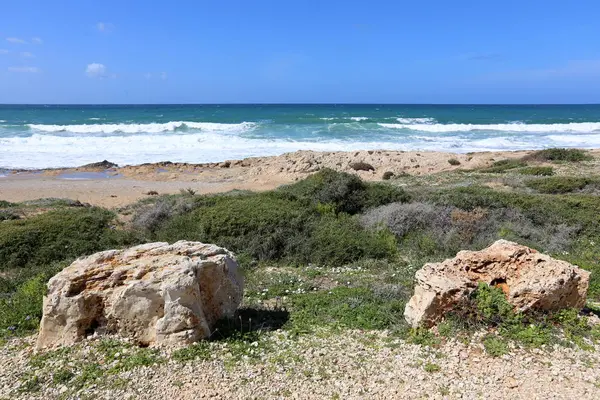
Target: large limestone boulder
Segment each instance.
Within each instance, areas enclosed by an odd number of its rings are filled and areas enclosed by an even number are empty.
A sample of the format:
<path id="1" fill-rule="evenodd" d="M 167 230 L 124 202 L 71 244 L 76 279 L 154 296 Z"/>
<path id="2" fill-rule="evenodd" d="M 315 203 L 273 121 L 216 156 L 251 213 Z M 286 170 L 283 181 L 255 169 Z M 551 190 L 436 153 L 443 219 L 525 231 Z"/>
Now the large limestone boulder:
<path id="1" fill-rule="evenodd" d="M 551 311 L 566 308 L 581 308 L 585 305 L 590 273 L 566 262 L 554 259 L 533 249 L 505 240 L 499 240 L 486 249 L 479 251 L 460 251 L 455 258 L 438 263 L 427 264 L 416 273 L 416 283 L 415 292 L 405 309 L 404 317 L 413 327 L 422 326 L 431 326 L 442 318 L 444 314 L 470 295 L 480 282 L 501 288 L 506 295 L 508 301 L 515 306 L 515 311 L 525 311 L 535 309 Z"/>
<path id="2" fill-rule="evenodd" d="M 228 251 L 215 245 L 192 242 L 180 241 L 170 245 L 166 243 L 152 243 L 121 250 L 104 251 L 78 260 L 52 278 L 48 284 L 48 293 L 43 302 L 43 317 L 37 343 L 38 348 L 71 344 L 95 332 L 116 334 L 132 339 L 141 345 L 165 344 L 184 345 L 210 336 L 215 324 L 220 318 L 233 315 L 243 296 L 243 279 L 234 256 Z"/>

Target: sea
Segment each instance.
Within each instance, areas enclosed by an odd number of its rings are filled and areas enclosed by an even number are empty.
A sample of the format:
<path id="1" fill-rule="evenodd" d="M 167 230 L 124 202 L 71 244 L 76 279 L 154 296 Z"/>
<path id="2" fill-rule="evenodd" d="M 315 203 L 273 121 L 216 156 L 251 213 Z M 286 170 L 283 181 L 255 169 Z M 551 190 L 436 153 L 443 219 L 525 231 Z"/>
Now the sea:
<path id="1" fill-rule="evenodd" d="M 77 166 L 106 159 L 120 165 L 165 161 L 197 163 L 212 162 L 256 156 L 270 156 L 298 150 L 343 151 L 370 149 L 441 151 L 461 153 L 483 151 L 536 149 L 556 147 L 600 148 L 600 105 L 453 105 L 301 104 L 279 105 L 248 104 L 238 105 L 0 105 L 0 169 L 30 169 Z"/>

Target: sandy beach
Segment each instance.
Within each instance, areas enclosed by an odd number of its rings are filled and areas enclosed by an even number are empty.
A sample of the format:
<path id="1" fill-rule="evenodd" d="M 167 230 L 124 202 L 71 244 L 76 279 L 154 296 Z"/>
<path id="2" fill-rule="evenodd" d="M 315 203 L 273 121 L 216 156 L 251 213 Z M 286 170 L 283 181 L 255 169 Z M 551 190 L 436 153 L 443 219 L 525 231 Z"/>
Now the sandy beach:
<path id="1" fill-rule="evenodd" d="M 384 173 L 389 171 L 395 174 L 425 175 L 460 169 L 467 170 L 486 166 L 497 160 L 523 157 L 529 151 L 488 152 L 461 154 L 438 152 L 411 152 L 376 150 L 350 152 L 329 152 L 299 151 L 272 157 L 260 157 L 201 164 L 172 163 L 168 162 L 108 168 L 104 166 L 85 166 L 76 168 L 26 171 L 5 171 L 0 178 L 0 199 L 15 202 L 51 197 L 66 198 L 105 207 L 120 207 L 148 196 L 147 192 L 176 193 L 183 189 L 191 189 L 200 194 L 222 192 L 236 189 L 257 191 L 270 189 L 300 179 L 323 168 L 354 173 L 366 180 L 381 180 Z M 367 163 L 373 170 L 355 170 L 355 163 Z M 600 150 L 593 150 L 589 153 L 598 158 Z M 453 159 L 459 162 L 452 166 L 448 161 Z"/>

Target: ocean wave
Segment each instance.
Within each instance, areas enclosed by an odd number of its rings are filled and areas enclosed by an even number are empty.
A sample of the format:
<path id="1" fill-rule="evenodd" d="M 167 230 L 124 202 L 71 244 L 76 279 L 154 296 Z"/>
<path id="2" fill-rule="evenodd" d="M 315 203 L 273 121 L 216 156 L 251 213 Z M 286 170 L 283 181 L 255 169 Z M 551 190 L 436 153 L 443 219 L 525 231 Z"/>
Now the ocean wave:
<path id="1" fill-rule="evenodd" d="M 464 152 L 529 149 L 538 149 L 546 147 L 600 147 L 600 135 L 546 135 L 542 141 L 538 135 L 509 135 L 470 138 L 464 135 L 448 135 L 441 137 L 437 135 L 390 135 L 384 136 L 362 135 L 339 137 L 332 135 L 309 136 L 265 137 L 233 135 L 226 131 L 202 131 L 179 135 L 158 135 L 149 133 L 132 135 L 64 135 L 48 133 L 34 133 L 30 136 L 0 137 L 0 168 L 37 168 L 70 167 L 106 159 L 121 165 L 136 164 L 169 160 L 175 162 L 212 162 L 258 156 L 271 156 L 299 150 L 332 151 L 350 151 L 372 149 Z"/>
<path id="2" fill-rule="evenodd" d="M 433 118 L 421 117 L 423 118 L 408 118 L 400 117 L 395 119 L 402 124 L 430 124 L 435 122 L 436 120 Z"/>
<path id="3" fill-rule="evenodd" d="M 319 118 L 320 120 L 327 121 L 346 120 L 350 120 L 356 122 L 360 122 L 369 120 L 372 119 L 368 117 L 364 117 L 360 116 L 361 117 L 323 117 Z"/>
<path id="4" fill-rule="evenodd" d="M 487 131 L 513 132 L 517 133 L 521 132 L 540 133 L 589 133 L 600 132 L 600 122 L 583 122 L 581 123 L 533 124 L 514 123 L 506 124 L 397 124 L 379 123 L 378 125 L 385 128 L 396 129 L 406 129 L 425 132 L 439 133 L 454 132 Z"/>
<path id="5" fill-rule="evenodd" d="M 250 130 L 257 125 L 251 122 L 244 122 L 236 124 L 203 122 L 172 121 L 165 123 L 129 124 L 93 124 L 71 125 L 56 125 L 28 124 L 29 128 L 36 131 L 53 133 L 60 132 L 64 132 L 79 133 L 83 134 L 88 133 L 92 134 L 97 133 L 124 133 L 128 134 L 141 133 L 152 133 L 171 132 L 184 129 L 192 129 L 201 131 L 222 132 L 242 132 Z"/>

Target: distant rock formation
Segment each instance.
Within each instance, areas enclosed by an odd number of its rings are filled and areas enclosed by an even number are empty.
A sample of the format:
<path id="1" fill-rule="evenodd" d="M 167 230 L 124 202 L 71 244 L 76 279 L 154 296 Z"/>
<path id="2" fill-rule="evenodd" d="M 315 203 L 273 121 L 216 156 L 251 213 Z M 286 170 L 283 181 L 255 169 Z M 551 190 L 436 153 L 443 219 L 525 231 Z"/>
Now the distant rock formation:
<path id="1" fill-rule="evenodd" d="M 590 273 L 566 262 L 554 259 L 533 249 L 509 241 L 499 240 L 486 249 L 479 251 L 460 251 L 455 258 L 438 263 L 427 264 L 416 273 L 416 283 L 415 292 L 405 309 L 404 317 L 413 327 L 422 326 L 431 326 L 440 320 L 444 315 L 474 291 L 480 282 L 501 288 L 506 295 L 508 302 L 514 305 L 516 311 L 522 312 L 532 309 L 551 311 L 567 308 L 581 308 L 585 305 Z"/>
<path id="2" fill-rule="evenodd" d="M 227 250 L 214 245 L 195 242 L 180 241 L 170 245 L 166 243 L 151 243 L 122 250 L 109 250 L 79 259 L 52 278 L 48 284 L 48 294 L 44 297 L 43 316 L 37 343 L 38 348 L 68 345 L 96 332 L 115 334 L 129 338 L 141 345 L 165 344 L 185 345 L 210 336 L 217 320 L 233 315 L 243 297 L 243 279 L 234 256 Z"/>
<path id="3" fill-rule="evenodd" d="M 104 170 L 112 168 L 118 167 L 118 165 L 107 160 L 103 160 L 103 161 L 87 164 L 79 167 L 77 168 L 84 169 L 99 169 Z"/>

